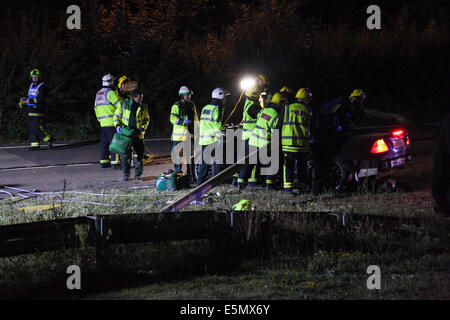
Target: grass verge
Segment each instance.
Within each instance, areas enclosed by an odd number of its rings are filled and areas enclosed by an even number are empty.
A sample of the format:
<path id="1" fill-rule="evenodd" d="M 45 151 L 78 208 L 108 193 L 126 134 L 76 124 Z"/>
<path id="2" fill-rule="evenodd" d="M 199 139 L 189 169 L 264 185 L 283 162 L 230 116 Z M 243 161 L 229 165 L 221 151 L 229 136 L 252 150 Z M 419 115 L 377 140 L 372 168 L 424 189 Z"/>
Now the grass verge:
<path id="1" fill-rule="evenodd" d="M 113 299 L 450 299 L 450 233 L 436 227 L 436 223 L 425 224 L 416 228 L 348 233 L 337 233 L 317 225 L 303 225 L 299 223 L 293 226 L 297 233 L 293 235 L 281 230 L 272 237 L 270 246 L 262 251 L 243 243 L 230 247 L 231 252 L 225 256 L 212 241 L 206 240 L 172 241 L 157 243 L 112 245 L 108 250 L 109 270 L 97 270 L 95 248 L 83 248 L 41 253 L 0 259 L 0 298 L 19 297 Z M 263 190 L 239 193 L 230 186 L 218 186 L 206 197 L 204 205 L 189 205 L 183 210 L 206 210 L 229 209 L 243 198 L 253 201 L 257 210 L 313 211 L 330 211 L 361 214 L 371 214 L 436 219 L 429 190 L 432 165 L 423 161 L 392 174 L 399 184 L 399 190 L 395 192 L 370 192 L 363 186 L 353 193 L 338 193 L 326 192 L 319 196 L 304 194 L 290 195 L 275 191 L 267 192 Z M 27 199 L 11 198 L 0 202 L 0 224 L 2 225 L 92 214 L 115 214 L 157 211 L 187 191 L 159 192 L 151 188 L 135 189 L 88 190 L 50 195 Z M 83 289 L 79 292 L 69 292 L 65 287 L 66 267 L 73 264 L 79 265 L 83 271 Z M 381 270 L 381 290 L 368 290 L 366 284 L 368 276 L 367 267 L 371 265 L 378 265 Z M 52 205 L 48 210 L 39 210 L 37 205 Z"/>

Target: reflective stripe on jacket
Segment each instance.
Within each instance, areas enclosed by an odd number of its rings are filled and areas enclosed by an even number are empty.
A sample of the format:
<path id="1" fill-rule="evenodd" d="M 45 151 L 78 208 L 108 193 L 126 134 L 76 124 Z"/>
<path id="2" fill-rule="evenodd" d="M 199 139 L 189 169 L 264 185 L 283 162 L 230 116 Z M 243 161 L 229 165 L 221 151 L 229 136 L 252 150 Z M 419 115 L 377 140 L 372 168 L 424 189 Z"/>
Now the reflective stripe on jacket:
<path id="1" fill-rule="evenodd" d="M 284 107 L 284 113 L 281 134 L 281 139 L 282 151 L 289 152 L 300 152 L 309 150 L 310 142 L 310 136 L 311 112 L 309 108 L 300 102 L 295 102 Z"/>
<path id="2" fill-rule="evenodd" d="M 278 112 L 274 108 L 268 107 L 260 111 L 258 115 L 256 123 L 254 128 L 249 139 L 249 145 L 254 146 L 260 148 L 270 143 L 273 130 L 277 127 L 279 121 Z"/>
<path id="3" fill-rule="evenodd" d="M 172 134 L 171 139 L 173 141 L 186 141 L 188 134 L 188 125 L 184 124 L 185 120 L 188 120 L 188 114 L 181 114 L 180 110 L 179 101 L 172 106 L 169 120 L 173 126 Z M 195 104 L 192 102 L 194 114 L 194 123 L 199 121 L 197 112 Z"/>
<path id="4" fill-rule="evenodd" d="M 202 110 L 200 121 L 200 134 L 199 145 L 208 145 L 213 143 L 218 140 L 221 135 L 223 116 L 223 107 L 216 105 L 209 104 L 205 106 Z"/>
<path id="5" fill-rule="evenodd" d="M 40 87 L 44 84 L 43 83 L 37 84 L 39 85 L 34 85 L 33 81 L 30 85 L 28 93 L 28 99 L 32 101 L 33 102 L 26 104 L 29 106 L 36 106 Z"/>
<path id="6" fill-rule="evenodd" d="M 247 98 L 244 105 L 243 120 L 243 125 L 242 140 L 246 140 L 249 139 L 256 124 L 257 119 L 251 117 L 248 113 L 249 108 L 253 106 L 253 105 L 257 102 L 248 98 Z"/>
<path id="7" fill-rule="evenodd" d="M 97 92 L 95 100 L 95 112 L 97 119 L 99 122 L 101 127 L 108 127 L 114 125 L 113 120 L 116 109 L 120 106 L 120 100 L 116 91 L 115 91 L 110 88 L 103 88 Z"/>
<path id="8" fill-rule="evenodd" d="M 128 127 L 130 122 L 131 109 L 134 102 L 135 103 L 133 99 L 130 99 L 120 104 L 120 106 L 116 109 L 113 120 L 113 124 L 115 127 L 119 126 L 123 126 Z M 139 104 L 136 111 L 136 127 L 139 131 L 142 129 L 139 139 L 143 139 L 149 123 L 149 116 L 148 109 L 145 105 Z"/>

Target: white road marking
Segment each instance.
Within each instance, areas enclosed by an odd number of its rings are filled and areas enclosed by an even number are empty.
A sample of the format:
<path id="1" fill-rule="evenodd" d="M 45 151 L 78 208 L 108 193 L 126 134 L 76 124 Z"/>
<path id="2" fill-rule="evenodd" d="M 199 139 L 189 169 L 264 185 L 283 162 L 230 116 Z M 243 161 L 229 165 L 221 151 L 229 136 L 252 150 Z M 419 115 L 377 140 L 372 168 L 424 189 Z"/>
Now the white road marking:
<path id="1" fill-rule="evenodd" d="M 0 147 L 0 151 L 2 149 L 14 149 L 29 148 L 30 146 L 28 145 L 26 146 L 10 146 Z M 67 144 L 55 144 L 52 146 L 65 146 L 69 144 Z M 44 148 L 41 150 L 45 150 L 48 148 Z"/>
<path id="2" fill-rule="evenodd" d="M 23 145 L 21 146 L 4 146 L 0 147 L 0 150 L 15 149 L 29 148 L 29 145 Z M 171 139 L 169 138 L 147 138 L 149 139 L 144 139 L 145 142 L 150 141 L 166 141 Z M 62 146 L 67 146 L 71 144 L 54 144 L 53 146 L 55 147 Z M 41 150 L 45 150 L 48 148 L 44 148 Z"/>
<path id="3" fill-rule="evenodd" d="M 54 168 L 63 167 L 67 167 L 86 166 L 90 166 L 98 164 L 97 161 L 96 163 L 80 164 L 73 164 L 53 165 L 44 166 L 28 167 L 15 168 L 7 169 L 0 169 L 0 172 L 15 171 L 27 170 L 42 169 Z"/>

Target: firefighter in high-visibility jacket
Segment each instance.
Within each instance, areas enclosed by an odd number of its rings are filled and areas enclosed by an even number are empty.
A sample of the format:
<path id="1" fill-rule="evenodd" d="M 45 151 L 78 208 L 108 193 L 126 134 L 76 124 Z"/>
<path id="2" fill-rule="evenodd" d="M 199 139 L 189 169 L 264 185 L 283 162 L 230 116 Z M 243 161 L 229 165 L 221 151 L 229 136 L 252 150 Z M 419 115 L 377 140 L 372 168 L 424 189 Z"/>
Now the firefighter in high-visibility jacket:
<path id="1" fill-rule="evenodd" d="M 109 146 L 116 131 L 114 126 L 113 119 L 116 110 L 120 105 L 120 100 L 117 93 L 113 88 L 113 83 L 115 79 L 111 74 L 103 75 L 102 82 L 102 89 L 97 92 L 95 100 L 95 113 L 101 127 L 101 141 L 100 164 L 102 168 L 113 167 L 113 169 L 120 169 L 119 162 L 119 155 L 117 154 L 110 153 Z"/>
<path id="2" fill-rule="evenodd" d="M 212 92 L 212 98 L 211 103 L 203 107 L 200 118 L 200 133 L 199 144 L 201 147 L 201 163 L 199 167 L 197 181 L 197 185 L 202 184 L 206 179 L 209 166 L 212 165 L 212 174 L 215 175 L 221 171 L 223 167 L 223 159 L 216 158 L 215 150 L 219 143 L 223 142 L 223 137 L 222 132 L 224 109 L 227 97 L 230 93 L 225 89 L 220 87 L 214 89 Z M 209 151 L 207 155 L 205 151 L 207 147 Z"/>
<path id="3" fill-rule="evenodd" d="M 54 140 L 48 132 L 44 131 L 41 120 L 45 113 L 45 103 L 47 91 L 47 87 L 45 83 L 41 81 L 41 75 L 39 69 L 33 69 L 30 74 L 31 83 L 28 92 L 28 96 L 20 98 L 19 107 L 24 108 L 26 113 L 26 118 L 28 119 L 29 129 L 29 135 L 31 144 L 29 150 L 35 151 L 40 149 L 40 140 L 48 143 L 48 147 L 52 148 Z"/>
<path id="4" fill-rule="evenodd" d="M 131 93 L 131 99 L 121 103 L 119 108 L 116 109 L 113 120 L 117 133 L 122 134 L 122 129 L 125 128 L 129 131 L 133 130 L 131 146 L 129 147 L 126 153 L 122 155 L 121 163 L 122 161 L 123 179 L 124 181 L 128 180 L 130 175 L 131 159 L 131 147 L 133 148 L 137 156 L 137 160 L 135 166 L 135 179 L 140 180 L 143 170 L 143 161 L 145 146 L 143 141 L 149 122 L 149 115 L 147 106 L 142 105 L 143 95 L 140 91 L 136 90 Z"/>
<path id="5" fill-rule="evenodd" d="M 190 142 L 190 150 L 192 155 L 194 147 L 194 124 L 199 122 L 198 114 L 196 105 L 191 99 L 193 93 L 187 86 L 181 86 L 179 92 L 180 100 L 175 102 L 172 106 L 169 120 L 173 127 L 171 138 L 172 144 L 172 150 L 179 144 L 186 141 Z M 182 166 L 181 159 L 178 152 L 175 153 L 174 171 L 178 173 L 182 173 Z M 188 156 L 187 171 L 188 175 L 192 178 L 195 177 L 194 166 L 192 163 L 192 158 Z"/>
<path id="6" fill-rule="evenodd" d="M 242 123 L 242 138 L 244 145 L 245 150 L 248 150 L 248 145 L 250 137 L 254 128 L 256 124 L 258 114 L 263 106 L 261 104 L 260 97 L 263 90 L 268 84 L 268 79 L 262 75 L 258 75 L 255 85 L 247 90 L 245 91 L 246 98 L 244 106 L 243 116 Z M 248 178 L 248 182 L 249 186 L 255 186 L 257 182 L 256 171 L 257 166 L 252 166 L 252 170 L 250 175 Z M 238 174 L 236 174 L 232 177 L 237 178 L 237 183 L 245 183 L 242 178 L 238 178 Z"/>
<path id="7" fill-rule="evenodd" d="M 299 182 L 306 179 L 306 175 L 308 155 L 310 151 L 310 135 L 311 117 L 312 113 L 309 104 L 312 98 L 312 94 L 309 88 L 300 88 L 295 96 L 296 101 L 284 107 L 281 131 L 281 146 L 284 157 L 283 166 L 283 187 L 286 192 L 292 192 L 294 179 L 294 172 L 297 172 L 297 177 Z"/>
<path id="8" fill-rule="evenodd" d="M 280 122 L 279 115 L 286 101 L 286 97 L 282 94 L 277 92 L 272 97 L 267 106 L 258 113 L 254 129 L 253 129 L 249 138 L 249 149 L 246 150 L 246 156 L 257 150 L 257 167 L 268 167 L 273 165 L 272 160 L 276 157 L 277 162 L 279 158 L 278 153 L 279 150 L 275 150 L 271 143 L 272 136 L 275 130 L 280 130 Z M 251 165 L 248 165 L 242 169 L 239 174 L 239 181 L 245 181 L 249 176 L 253 168 Z M 273 189 L 273 178 L 276 173 L 266 175 L 265 181 L 266 189 Z M 271 157 L 271 161 L 267 163 L 266 161 L 261 161 L 263 156 Z M 242 190 L 245 186 L 242 182 L 238 182 L 238 190 Z M 267 147 L 267 153 L 262 153 L 260 152 L 263 147 Z"/>

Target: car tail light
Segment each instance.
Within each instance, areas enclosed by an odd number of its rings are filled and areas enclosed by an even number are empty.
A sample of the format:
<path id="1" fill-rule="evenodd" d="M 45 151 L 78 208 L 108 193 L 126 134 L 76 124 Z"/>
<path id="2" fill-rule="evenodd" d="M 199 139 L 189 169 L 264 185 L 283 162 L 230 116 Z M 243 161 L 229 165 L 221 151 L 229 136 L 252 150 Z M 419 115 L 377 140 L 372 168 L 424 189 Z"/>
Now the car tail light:
<path id="1" fill-rule="evenodd" d="M 398 130 L 394 130 L 392 133 L 393 136 L 397 138 L 404 138 L 405 136 L 405 131 L 402 129 L 396 129 Z"/>
<path id="2" fill-rule="evenodd" d="M 387 145 L 384 140 L 385 139 L 378 139 L 373 145 L 371 149 L 371 153 L 383 153 L 388 151 L 389 149 Z"/>

